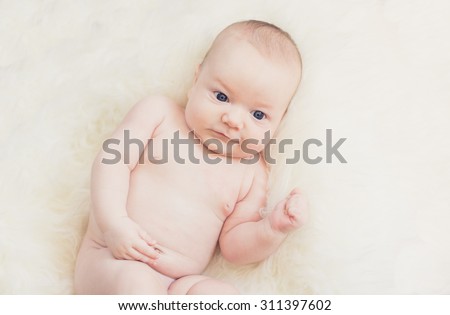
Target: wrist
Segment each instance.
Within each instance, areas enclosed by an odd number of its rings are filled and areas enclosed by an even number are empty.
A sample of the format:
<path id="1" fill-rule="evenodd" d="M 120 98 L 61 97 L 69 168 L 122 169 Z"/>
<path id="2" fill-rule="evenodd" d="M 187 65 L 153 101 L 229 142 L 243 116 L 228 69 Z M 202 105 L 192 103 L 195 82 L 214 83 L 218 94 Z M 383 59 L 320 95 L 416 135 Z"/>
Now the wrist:
<path id="1" fill-rule="evenodd" d="M 263 219 L 265 227 L 266 235 L 267 235 L 272 239 L 278 239 L 283 240 L 287 237 L 288 233 L 287 232 L 280 229 L 279 228 L 280 224 L 277 224 L 276 219 L 273 215 L 270 215 Z"/>
<path id="2" fill-rule="evenodd" d="M 126 215 L 122 215 L 124 216 L 116 216 L 111 218 L 103 219 L 100 225 L 100 221 L 98 225 L 100 229 L 103 233 L 107 232 L 123 225 L 123 221 L 130 218 Z"/>

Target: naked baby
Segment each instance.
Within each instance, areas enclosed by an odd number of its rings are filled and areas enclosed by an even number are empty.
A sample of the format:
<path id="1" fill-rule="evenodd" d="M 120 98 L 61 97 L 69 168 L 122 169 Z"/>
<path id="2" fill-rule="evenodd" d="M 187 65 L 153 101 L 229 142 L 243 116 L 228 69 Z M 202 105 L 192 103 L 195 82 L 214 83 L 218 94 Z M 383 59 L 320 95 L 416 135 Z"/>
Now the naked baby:
<path id="1" fill-rule="evenodd" d="M 152 146 L 152 152 L 138 145 L 129 145 L 127 153 L 122 145 L 117 147 L 123 158 L 118 163 L 104 163 L 110 157 L 104 149 L 99 152 L 92 169 L 91 190 L 91 211 L 88 227 L 78 255 L 75 274 L 75 291 L 79 294 L 238 294 L 237 290 L 230 284 L 202 275 L 218 244 L 224 258 L 235 264 L 244 264 L 262 261 L 274 252 L 290 232 L 300 227 L 305 221 L 306 202 L 299 189 L 295 188 L 266 215 L 262 215 L 260 210 L 266 206 L 268 168 L 263 157 L 265 135 L 275 133 L 299 84 L 301 73 L 301 61 L 299 52 L 289 35 L 274 25 L 257 21 L 245 21 L 230 25 L 218 35 L 203 61 L 197 68 L 186 106 L 182 107 L 163 96 L 148 97 L 133 107 L 111 137 L 123 143 L 125 136 Z M 171 143 L 175 136 L 190 142 L 190 146 L 179 146 L 176 153 L 172 146 L 164 146 L 162 142 Z M 166 163 L 152 163 L 165 154 L 168 158 Z"/>

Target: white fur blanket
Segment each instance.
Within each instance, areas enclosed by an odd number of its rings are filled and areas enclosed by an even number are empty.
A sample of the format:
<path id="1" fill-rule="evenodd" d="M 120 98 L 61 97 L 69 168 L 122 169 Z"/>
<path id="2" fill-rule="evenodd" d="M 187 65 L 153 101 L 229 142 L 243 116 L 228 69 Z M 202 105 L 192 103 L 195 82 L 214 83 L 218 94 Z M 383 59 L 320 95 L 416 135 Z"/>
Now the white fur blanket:
<path id="1" fill-rule="evenodd" d="M 333 129 L 333 139 L 347 138 L 339 150 L 348 162 L 309 164 L 302 161 L 293 165 L 275 164 L 271 177 L 270 203 L 274 203 L 297 184 L 310 199 L 310 221 L 304 229 L 291 235 L 275 255 L 261 264 L 241 267 L 232 266 L 216 256 L 206 272 L 234 283 L 243 293 L 322 294 L 450 293 L 450 126 L 450 26 L 448 1 L 314 0 L 293 1 L 143 1 L 69 1 L 38 1 L 0 1 L 0 293 L 21 293 L 67 294 L 73 292 L 72 279 L 77 247 L 84 230 L 89 200 L 89 175 L 91 162 L 100 145 L 134 103 L 148 94 L 163 93 L 183 103 L 195 69 L 215 35 L 228 24 L 243 19 L 260 19 L 275 23 L 290 33 L 300 47 L 304 62 L 304 76 L 300 91 L 293 102 L 290 115 L 279 135 L 302 143 L 305 139 L 316 138 L 324 142 L 326 129 Z M 324 154 L 319 147 L 311 156 Z"/>

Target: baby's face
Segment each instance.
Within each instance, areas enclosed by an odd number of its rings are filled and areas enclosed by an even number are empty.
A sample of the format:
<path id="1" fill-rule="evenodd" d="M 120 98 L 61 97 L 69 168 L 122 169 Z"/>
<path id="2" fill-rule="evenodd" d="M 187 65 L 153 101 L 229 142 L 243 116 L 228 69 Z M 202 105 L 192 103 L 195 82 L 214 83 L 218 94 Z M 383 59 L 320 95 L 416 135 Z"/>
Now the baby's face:
<path id="1" fill-rule="evenodd" d="M 186 121 L 189 127 L 208 149 L 219 154 L 230 155 L 236 158 L 251 158 L 254 154 L 263 150 L 265 145 L 262 141 L 268 131 L 271 138 L 280 123 L 298 84 L 300 69 L 278 58 L 264 56 L 253 46 L 248 42 L 235 36 L 231 36 L 212 49 L 203 64 L 198 68 L 193 86 L 189 92 L 189 97 L 185 112 Z"/>

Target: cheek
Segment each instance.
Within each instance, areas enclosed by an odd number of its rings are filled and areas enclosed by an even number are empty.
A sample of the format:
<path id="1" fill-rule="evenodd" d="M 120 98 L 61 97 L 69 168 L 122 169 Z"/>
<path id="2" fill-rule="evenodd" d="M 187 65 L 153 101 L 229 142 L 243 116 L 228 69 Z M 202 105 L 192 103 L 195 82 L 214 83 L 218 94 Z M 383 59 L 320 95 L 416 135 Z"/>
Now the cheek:
<path id="1" fill-rule="evenodd" d="M 193 99 L 188 102 L 185 113 L 185 119 L 188 126 L 191 130 L 195 129 L 196 130 L 200 130 L 205 127 L 208 122 L 208 113 L 204 108 L 201 103 Z"/>
<path id="2" fill-rule="evenodd" d="M 253 138 L 258 140 L 259 142 L 260 143 L 266 141 L 268 141 L 272 136 L 273 138 L 272 129 L 268 126 L 257 126 L 259 127 L 254 127 L 252 131 L 251 131 L 249 135 Z"/>
<path id="3" fill-rule="evenodd" d="M 263 150 L 265 146 L 265 145 L 270 139 L 270 135 L 272 134 L 267 132 L 271 129 L 266 128 L 254 127 L 247 135 L 246 139 L 246 143 L 245 146 L 250 150 L 259 152 Z"/>
<path id="4" fill-rule="evenodd" d="M 196 119 L 196 112 L 197 112 L 195 107 L 193 104 L 192 99 L 190 99 L 187 104 L 185 110 L 185 119 L 186 123 L 190 129 L 194 129 L 195 128 L 197 124 Z"/>
<path id="5" fill-rule="evenodd" d="M 264 148 L 264 146 L 260 140 L 258 143 L 249 142 L 245 143 L 243 149 L 242 147 L 242 151 L 247 152 L 252 152 L 250 153 L 258 152 L 258 153 L 262 151 Z"/>

